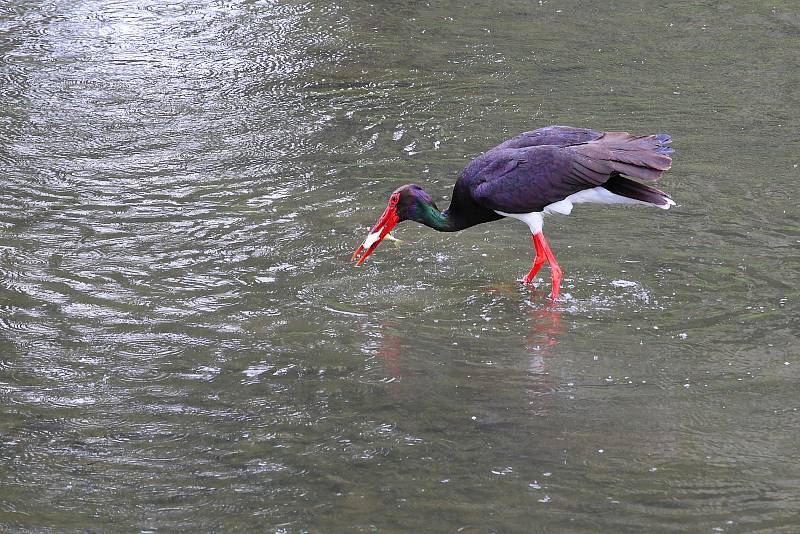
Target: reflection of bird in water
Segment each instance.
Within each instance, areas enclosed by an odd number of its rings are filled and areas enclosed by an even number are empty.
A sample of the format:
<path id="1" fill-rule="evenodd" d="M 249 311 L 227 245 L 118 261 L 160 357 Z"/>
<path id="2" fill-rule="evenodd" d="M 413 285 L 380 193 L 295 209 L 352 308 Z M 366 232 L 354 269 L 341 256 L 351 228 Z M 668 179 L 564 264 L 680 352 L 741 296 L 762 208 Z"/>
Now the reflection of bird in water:
<path id="1" fill-rule="evenodd" d="M 530 370 L 536 373 L 543 374 L 547 372 L 546 358 L 550 356 L 551 351 L 559 342 L 559 338 L 564 330 L 561 320 L 560 312 L 551 308 L 534 310 L 530 317 L 531 325 L 530 331 L 527 337 L 527 349 L 531 356 L 530 365 Z"/>
<path id="2" fill-rule="evenodd" d="M 455 185 L 448 210 L 440 211 L 430 196 L 417 184 L 404 185 L 393 192 L 386 209 L 352 258 L 359 265 L 370 255 L 398 222 L 411 219 L 442 232 L 457 231 L 479 224 L 509 217 L 521 220 L 528 225 L 532 234 L 536 257 L 523 282 L 529 284 L 546 260 L 551 264 L 552 300 L 558 297 L 562 276 L 561 270 L 542 232 L 544 214 L 558 213 L 568 215 L 574 203 L 641 204 L 668 209 L 674 203 L 667 194 L 641 182 L 655 182 L 671 165 L 670 135 L 662 134 L 637 137 L 624 132 L 604 132 L 564 126 L 551 126 L 521 134 L 503 143 L 471 161 L 462 172 Z"/>
<path id="3" fill-rule="evenodd" d="M 420 351 L 419 333 L 411 332 L 402 324 L 390 320 L 379 324 L 371 323 L 362 325 L 368 338 L 364 346 L 379 365 L 380 381 L 388 394 L 418 402 L 420 390 L 442 392 L 441 386 L 457 395 L 459 402 L 468 402 L 470 414 L 476 415 L 479 427 L 496 429 L 515 425 L 508 411 L 509 403 L 524 405 L 526 414 L 541 416 L 551 413 L 555 401 L 553 394 L 559 390 L 560 377 L 552 372 L 554 351 L 564 330 L 560 311 L 542 304 L 540 309 L 531 309 L 529 301 L 519 302 L 519 287 L 510 286 L 488 288 L 490 294 L 505 293 L 521 306 L 522 316 L 518 315 L 509 323 L 516 323 L 519 334 L 512 346 L 505 345 L 500 354 L 493 352 L 494 345 L 485 345 L 486 336 L 481 336 L 481 353 L 475 354 L 462 343 L 446 352 L 452 358 L 443 375 L 433 372 L 425 363 L 428 359 L 414 359 L 414 351 Z M 444 331 L 427 333 L 436 337 L 448 334 Z M 486 366 L 486 358 L 493 361 L 492 366 Z M 447 389 L 454 384 L 458 389 Z"/>
<path id="4" fill-rule="evenodd" d="M 393 379 L 402 380 L 402 369 L 400 363 L 400 359 L 402 351 L 402 340 L 400 336 L 396 334 L 389 333 L 393 325 L 389 324 L 382 325 L 383 338 L 379 350 L 378 355 L 384 362 Z"/>
<path id="5" fill-rule="evenodd" d="M 549 374 L 547 360 L 551 355 L 552 350 L 559 342 L 564 329 L 561 319 L 561 312 L 550 307 L 530 310 L 527 314 L 529 329 L 525 336 L 524 351 L 529 356 L 527 368 L 530 372 L 542 378 L 536 382 L 550 392 L 555 388 L 554 378 Z M 405 342 L 414 344 L 399 332 L 403 331 L 400 325 L 390 321 L 381 324 L 379 329 L 374 330 L 372 336 L 378 338 L 377 346 L 372 345 L 373 350 L 377 349 L 377 355 L 384 364 L 389 376 L 388 382 L 396 388 L 407 373 L 403 362 Z M 512 286 L 496 286 L 487 288 L 488 294 L 518 294 Z M 527 300 L 525 307 L 532 306 Z"/>

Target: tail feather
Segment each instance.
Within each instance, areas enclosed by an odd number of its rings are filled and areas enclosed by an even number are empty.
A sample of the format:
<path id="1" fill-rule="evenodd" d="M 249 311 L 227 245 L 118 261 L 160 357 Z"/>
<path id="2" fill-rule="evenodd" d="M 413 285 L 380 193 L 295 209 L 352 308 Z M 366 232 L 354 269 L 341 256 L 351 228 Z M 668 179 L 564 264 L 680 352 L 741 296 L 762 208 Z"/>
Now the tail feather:
<path id="1" fill-rule="evenodd" d="M 669 134 L 663 133 L 659 133 L 661 134 L 656 134 L 653 136 L 661 145 L 670 144 L 672 141 L 671 137 Z"/>
<path id="2" fill-rule="evenodd" d="M 659 153 L 664 154 L 670 154 L 674 152 L 674 148 L 665 145 L 671 144 L 672 140 L 671 136 L 662 132 L 661 134 L 656 134 L 653 136 L 658 143 L 658 145 L 655 150 Z"/>
<path id="3" fill-rule="evenodd" d="M 615 194 L 635 200 L 651 204 L 666 209 L 675 204 L 668 194 L 660 190 L 644 184 L 629 179 L 618 174 L 614 174 L 601 186 Z"/>
<path id="4" fill-rule="evenodd" d="M 671 137 L 666 134 L 661 134 L 636 137 L 624 132 L 607 132 L 600 138 L 574 147 L 575 151 L 591 160 L 599 161 L 608 166 L 612 171 L 645 181 L 657 181 L 663 173 L 671 167 L 672 159 L 668 154 L 673 152 L 672 148 L 665 146 L 671 142 Z"/>

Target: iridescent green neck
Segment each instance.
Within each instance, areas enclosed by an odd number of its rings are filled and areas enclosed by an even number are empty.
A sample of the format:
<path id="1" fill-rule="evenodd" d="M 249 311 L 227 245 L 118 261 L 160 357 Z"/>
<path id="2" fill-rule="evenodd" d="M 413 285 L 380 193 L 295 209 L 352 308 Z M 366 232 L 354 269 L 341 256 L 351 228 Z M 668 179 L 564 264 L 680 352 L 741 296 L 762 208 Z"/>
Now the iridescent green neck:
<path id="1" fill-rule="evenodd" d="M 416 212 L 413 220 L 439 231 L 444 232 L 449 232 L 461 230 L 465 227 L 450 214 L 449 210 L 439 211 L 435 205 L 424 202 L 418 202 Z"/>

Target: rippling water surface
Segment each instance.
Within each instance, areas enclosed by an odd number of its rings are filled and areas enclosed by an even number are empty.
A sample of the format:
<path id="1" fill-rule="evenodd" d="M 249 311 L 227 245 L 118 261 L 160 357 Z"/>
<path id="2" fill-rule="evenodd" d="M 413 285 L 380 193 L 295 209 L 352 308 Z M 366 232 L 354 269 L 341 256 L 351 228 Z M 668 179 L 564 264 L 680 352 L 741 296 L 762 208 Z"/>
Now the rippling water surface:
<path id="1" fill-rule="evenodd" d="M 0 526 L 24 531 L 148 530 L 529 532 L 797 532 L 800 528 L 799 251 L 800 107 L 800 12 L 794 2 L 699 4 L 683 1 L 590 4 L 574 1 L 477 3 L 213 1 L 55 1 L 6 2 L 0 13 Z M 506 220 L 449 235 L 411 224 L 398 227 L 399 249 L 385 243 L 358 271 L 347 260 L 398 184 L 422 182 L 442 206 L 460 169 L 474 155 L 520 131 L 555 123 L 674 135 L 675 167 L 662 181 L 679 205 L 670 211 L 579 206 L 571 217 L 549 219 L 545 229 L 565 271 L 564 299 L 547 307 L 548 284 L 529 290 L 514 282 L 530 266 L 531 240 L 520 223 Z"/>

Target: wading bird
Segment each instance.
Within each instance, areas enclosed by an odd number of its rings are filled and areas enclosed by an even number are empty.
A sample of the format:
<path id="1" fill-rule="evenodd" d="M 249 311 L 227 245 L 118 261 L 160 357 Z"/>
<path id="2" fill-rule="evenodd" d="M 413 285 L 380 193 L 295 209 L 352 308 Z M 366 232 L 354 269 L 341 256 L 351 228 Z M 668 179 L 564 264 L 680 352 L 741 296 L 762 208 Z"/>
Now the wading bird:
<path id="1" fill-rule="evenodd" d="M 550 264 L 552 285 L 551 299 L 555 300 L 559 294 L 562 272 L 542 232 L 544 214 L 556 213 L 569 215 L 575 203 L 642 204 L 666 209 L 675 204 L 667 194 L 641 182 L 655 182 L 671 165 L 670 135 L 633 136 L 625 132 L 604 132 L 565 126 L 551 126 L 520 134 L 472 160 L 464 169 L 455 184 L 450 205 L 446 211 L 440 211 L 428 193 L 416 184 L 403 185 L 391 194 L 387 208 L 352 257 L 360 266 L 399 221 L 413 220 L 442 232 L 458 231 L 475 225 L 509 217 L 521 220 L 530 227 L 536 256 L 530 270 L 521 282 L 529 284 L 547 259 Z"/>

